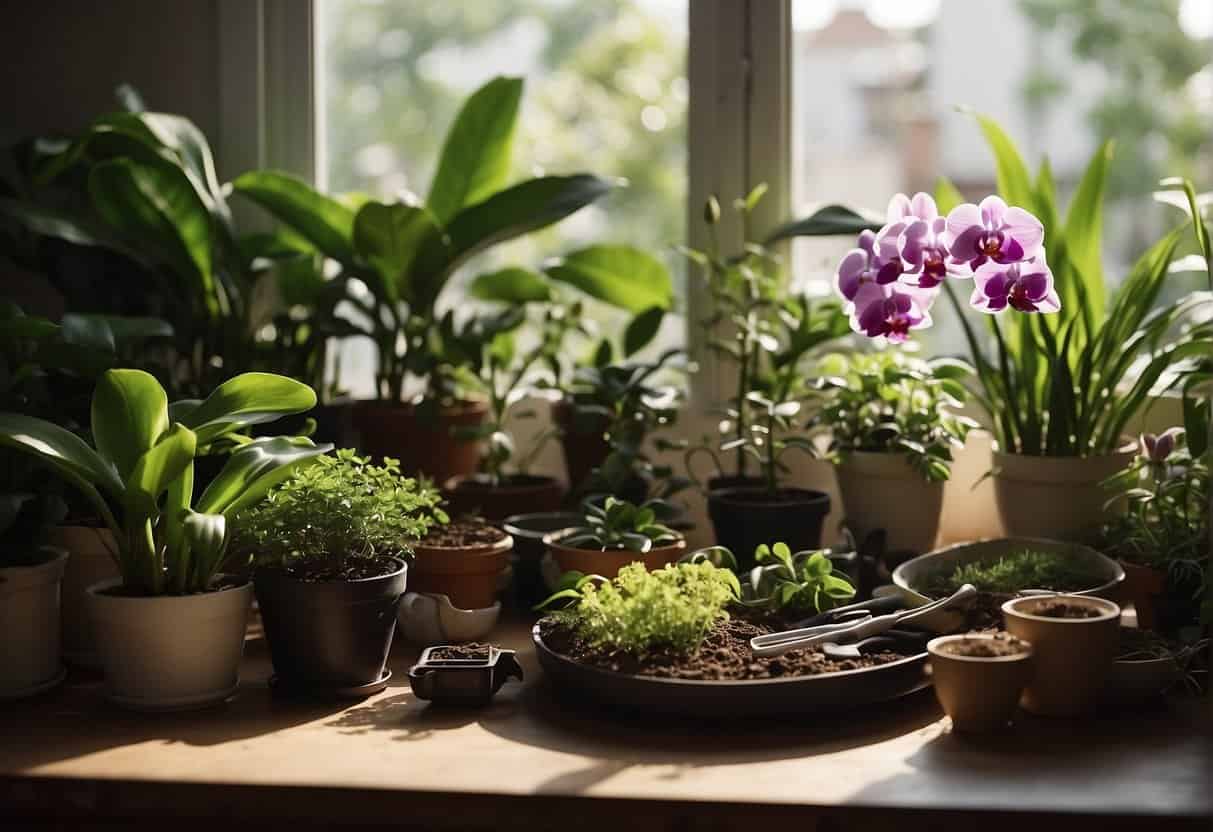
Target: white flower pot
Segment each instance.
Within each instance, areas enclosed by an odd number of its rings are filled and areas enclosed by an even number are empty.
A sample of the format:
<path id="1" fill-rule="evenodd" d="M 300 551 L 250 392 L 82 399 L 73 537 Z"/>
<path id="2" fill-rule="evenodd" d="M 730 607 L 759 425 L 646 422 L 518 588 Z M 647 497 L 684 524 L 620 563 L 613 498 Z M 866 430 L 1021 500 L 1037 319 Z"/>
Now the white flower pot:
<path id="1" fill-rule="evenodd" d="M 926 481 L 901 454 L 865 452 L 851 452 L 843 463 L 835 467 L 844 510 L 844 521 L 860 545 L 872 532 L 883 529 L 886 534 L 886 550 L 890 552 L 913 552 L 918 554 L 933 550 L 939 533 L 945 484 Z"/>
<path id="2" fill-rule="evenodd" d="M 20 698 L 44 691 L 59 683 L 65 675 L 60 652 L 60 583 L 68 558 L 67 551 L 48 548 L 48 561 L 34 566 L 17 566 L 0 568 L 0 699 Z"/>
<path id="3" fill-rule="evenodd" d="M 1100 485 L 1102 481 L 1122 470 L 1130 463 L 1134 455 L 1132 449 L 1115 453 L 1088 457 L 1049 457 L 993 452 L 994 480 L 996 499 L 1006 536 L 1043 538 L 1081 542 L 1092 540 L 1110 514 L 1104 507 L 1112 495 Z"/>
<path id="4" fill-rule="evenodd" d="M 96 669 L 100 667 L 92 624 L 87 609 L 87 588 L 99 582 L 117 577 L 118 571 L 112 552 L 117 550 L 110 529 L 84 526 L 59 526 L 48 530 L 48 542 L 68 551 L 69 557 L 63 577 L 61 597 L 63 657 L 73 665 Z"/>
<path id="5" fill-rule="evenodd" d="M 455 607 L 447 596 L 442 594 L 406 592 L 402 597 L 397 613 L 400 632 L 406 641 L 418 645 L 453 644 L 479 640 L 489 635 L 496 625 L 501 611 L 501 602 L 496 602 L 488 608 L 466 610 Z"/>
<path id="6" fill-rule="evenodd" d="M 131 597 L 106 593 L 120 585 L 120 578 L 95 584 L 87 589 L 90 613 L 95 631 L 97 648 L 106 677 L 106 695 L 117 704 L 140 710 L 174 710 L 198 708 L 223 701 L 236 691 L 248 615 L 253 595 L 252 583 L 212 592 L 180 596 Z"/>

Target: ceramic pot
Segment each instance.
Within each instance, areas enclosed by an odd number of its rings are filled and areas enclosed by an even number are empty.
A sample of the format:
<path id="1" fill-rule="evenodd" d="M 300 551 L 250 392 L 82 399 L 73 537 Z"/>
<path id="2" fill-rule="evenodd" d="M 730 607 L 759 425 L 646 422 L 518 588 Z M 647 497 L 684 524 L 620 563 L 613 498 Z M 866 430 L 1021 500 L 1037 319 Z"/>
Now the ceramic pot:
<path id="1" fill-rule="evenodd" d="M 63 656 L 72 665 L 95 669 L 100 667 L 91 620 L 87 611 L 87 588 L 96 583 L 118 577 L 118 572 L 113 553 L 118 548 L 109 529 L 86 526 L 57 526 L 48 530 L 48 542 L 67 551 L 69 556 L 63 577 L 61 595 L 61 609 Z"/>
<path id="2" fill-rule="evenodd" d="M 993 462 L 995 495 L 1005 534 L 1010 537 L 1032 537 L 1087 542 L 1096 538 L 1101 525 L 1115 508 L 1104 510 L 1110 495 L 1099 483 L 1124 469 L 1134 457 L 1132 449 L 1115 453 L 1089 457 L 1047 457 L 993 452 Z"/>
<path id="3" fill-rule="evenodd" d="M 575 492 L 580 491 L 594 469 L 601 466 L 611 451 L 605 436 L 608 420 L 604 417 L 576 416 L 574 406 L 567 399 L 552 403 L 551 414 L 552 422 L 560 429 L 560 438 L 570 490 Z"/>
<path id="4" fill-rule="evenodd" d="M 926 482 L 902 454 L 863 452 L 852 452 L 835 469 L 843 506 L 846 524 L 857 541 L 866 541 L 874 531 L 885 531 L 885 551 L 917 555 L 934 549 L 939 532 L 944 494 L 944 482 Z"/>
<path id="5" fill-rule="evenodd" d="M 648 571 L 656 570 L 676 561 L 685 553 L 687 546 L 685 539 L 678 540 L 675 544 L 653 548 L 644 553 L 617 550 L 605 551 L 576 548 L 563 545 L 560 541 L 571 534 L 573 530 L 562 530 L 547 535 L 543 540 L 562 573 L 572 571 L 612 578 L 616 576 L 620 568 L 634 562 L 642 562 Z"/>
<path id="6" fill-rule="evenodd" d="M 397 605 L 405 590 L 407 569 L 403 561 L 391 559 L 390 571 L 382 576 L 346 581 L 303 581 L 280 569 L 258 569 L 254 577 L 254 589 L 278 684 L 293 689 L 348 689 L 371 685 L 382 679 L 395 627 Z"/>
<path id="7" fill-rule="evenodd" d="M 1007 631 L 1033 645 L 1035 656 L 1033 676 L 1021 699 L 1021 706 L 1035 714 L 1047 716 L 1077 716 L 1089 711 L 1102 696 L 1119 649 L 1120 607 L 1113 602 L 1096 597 L 1071 595 L 1044 595 L 1017 598 L 1006 602 L 1001 606 Z M 1037 614 L 1043 606 L 1058 600 L 1090 609 L 1096 615 L 1086 618 L 1055 618 Z"/>
<path id="8" fill-rule="evenodd" d="M 936 638 L 928 643 L 933 684 L 939 702 L 952 721 L 953 729 L 966 732 L 985 732 L 1003 729 L 1012 721 L 1019 699 L 1032 674 L 1032 645 L 1019 641 L 1020 651 L 1013 654 L 992 656 L 965 655 L 954 651 L 957 645 L 969 642 L 991 642 L 996 640 L 992 633 L 973 633 L 966 635 L 953 635 Z"/>
<path id="9" fill-rule="evenodd" d="M 484 639 L 490 634 L 497 624 L 501 609 L 500 601 L 482 609 L 463 609 L 456 607 L 445 594 L 407 592 L 401 600 L 397 614 L 402 636 L 410 643 L 418 645 L 429 645 L 449 643 L 462 643 Z"/>
<path id="10" fill-rule="evenodd" d="M 1133 604 L 1136 614 L 1138 626 L 1143 629 L 1158 630 L 1157 601 L 1165 591 L 1167 580 L 1165 571 L 1123 560 L 1119 561 L 1125 573 L 1124 596 L 1125 601 Z"/>
<path id="11" fill-rule="evenodd" d="M 455 476 L 449 479 L 442 485 L 448 504 L 448 511 L 452 516 L 475 515 L 493 524 L 501 524 L 507 517 L 525 512 L 550 512 L 560 509 L 565 492 L 559 481 L 552 477 L 517 474 L 504 477 L 495 485 L 485 474 Z"/>
<path id="12" fill-rule="evenodd" d="M 63 679 L 64 672 L 61 660 L 60 625 L 60 583 L 69 557 L 67 551 L 52 547 L 43 547 L 42 562 L 27 566 L 0 567 L 0 700 L 31 696 L 53 687 Z"/>
<path id="13" fill-rule="evenodd" d="M 459 402 L 449 407 L 439 409 L 433 419 L 427 418 L 414 404 L 360 400 L 353 405 L 353 425 L 359 437 L 358 448 L 362 453 L 375 457 L 391 457 L 399 460 L 402 472 L 411 476 L 422 474 L 439 484 L 454 476 L 472 474 L 478 469 L 480 448 L 478 440 L 456 436 L 457 430 L 479 427 L 487 416 L 487 404 L 479 400 Z"/>
<path id="14" fill-rule="evenodd" d="M 87 589 L 88 603 L 102 665 L 106 676 L 106 695 L 114 703 L 137 710 L 183 710 L 203 707 L 225 701 L 238 687 L 239 670 L 253 588 L 250 582 L 216 591 L 182 596 L 129 596 L 110 594 L 121 585 L 120 578 L 97 583 Z"/>
<path id="15" fill-rule="evenodd" d="M 754 552 L 758 545 L 784 542 L 794 551 L 820 548 L 823 522 L 830 509 L 830 496 L 824 492 L 795 488 L 782 488 L 772 497 L 763 487 L 739 487 L 708 492 L 708 511 L 715 531 L 717 544 L 729 548 L 743 569 L 754 564 Z"/>
<path id="16" fill-rule="evenodd" d="M 501 575 L 508 565 L 513 539 L 508 535 L 503 535 L 501 539 L 493 543 L 475 546 L 459 547 L 434 546 L 421 542 L 414 545 L 414 560 L 410 577 L 410 587 L 414 592 L 446 595 L 457 609 L 476 610 L 491 607 L 496 601 Z"/>
<path id="17" fill-rule="evenodd" d="M 503 528 L 514 540 L 512 564 L 514 572 L 513 597 L 518 607 L 528 610 L 545 599 L 550 593 L 544 581 L 541 566 L 543 557 L 547 550 L 544 537 L 550 533 L 579 525 L 583 519 L 580 514 L 571 512 L 540 512 L 514 515 L 505 519 Z"/>

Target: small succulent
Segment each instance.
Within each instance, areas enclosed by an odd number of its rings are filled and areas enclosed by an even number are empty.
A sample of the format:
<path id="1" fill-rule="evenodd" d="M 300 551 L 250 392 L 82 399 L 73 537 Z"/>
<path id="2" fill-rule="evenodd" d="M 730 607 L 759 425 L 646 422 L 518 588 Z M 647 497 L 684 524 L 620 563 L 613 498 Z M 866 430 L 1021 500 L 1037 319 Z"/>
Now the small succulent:
<path id="1" fill-rule="evenodd" d="M 822 550 L 807 550 L 795 553 L 782 541 L 772 545 L 762 544 L 755 551 L 756 566 L 741 580 L 739 602 L 744 606 L 767 609 L 772 612 L 823 612 L 854 598 L 855 589 L 847 579 L 836 572 L 830 558 Z M 735 556 L 726 547 L 714 546 L 685 555 L 680 562 L 694 564 L 709 563 L 718 568 L 736 571 L 738 566 Z"/>
<path id="2" fill-rule="evenodd" d="M 658 500 L 650 500 L 639 506 L 608 496 L 601 507 L 587 501 L 584 507 L 584 526 L 576 527 L 568 537 L 561 541 L 563 545 L 580 549 L 623 550 L 639 553 L 649 552 L 653 547 L 669 546 L 682 539 L 678 532 L 658 522 L 659 516 L 669 516 L 674 510 L 673 506 Z"/>

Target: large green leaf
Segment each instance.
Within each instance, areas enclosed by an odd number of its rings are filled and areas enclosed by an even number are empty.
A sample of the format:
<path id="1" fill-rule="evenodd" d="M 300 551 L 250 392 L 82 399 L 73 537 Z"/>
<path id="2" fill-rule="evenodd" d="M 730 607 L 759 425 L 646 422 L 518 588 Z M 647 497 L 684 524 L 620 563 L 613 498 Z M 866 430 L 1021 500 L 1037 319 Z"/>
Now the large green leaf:
<path id="1" fill-rule="evenodd" d="M 228 539 L 227 532 L 227 518 L 221 514 L 203 513 L 186 509 L 182 522 L 183 537 L 189 552 L 189 574 L 181 578 L 185 585 L 196 591 L 201 591 L 209 588 L 211 580 L 221 563 Z"/>
<path id="2" fill-rule="evenodd" d="M 224 467 L 199 498 L 195 507 L 197 511 L 207 513 L 221 513 L 230 517 L 247 507 L 259 502 L 272 487 L 288 478 L 301 466 L 308 464 L 332 449 L 332 445 L 315 445 L 308 439 L 301 437 L 274 437 L 253 440 L 232 453 Z"/>
<path id="3" fill-rule="evenodd" d="M 1012 205 L 1036 212 L 1032 180 L 1027 167 L 1011 139 L 999 125 L 990 117 L 979 114 L 974 115 L 995 158 L 998 190 L 1003 199 Z"/>
<path id="4" fill-rule="evenodd" d="M 431 240 L 440 247 L 445 246 L 445 240 L 435 216 L 428 208 L 400 203 L 388 204 L 372 201 L 363 205 L 356 215 L 353 228 L 353 239 L 356 250 L 379 274 L 383 290 L 388 300 L 394 303 L 398 299 L 413 301 L 408 272 L 424 241 Z"/>
<path id="5" fill-rule="evenodd" d="M 445 225 L 464 207 L 481 201 L 499 190 L 504 184 L 510 168 L 512 144 L 523 83 L 521 78 L 498 77 L 488 82 L 467 99 L 446 136 L 426 205 L 441 225 Z"/>
<path id="6" fill-rule="evenodd" d="M 140 457 L 146 453 L 169 428 L 167 395 L 157 380 L 145 371 L 129 369 L 114 369 L 106 372 L 98 382 L 92 399 L 91 420 L 94 442 L 99 455 L 114 466 L 121 480 L 127 480 Z"/>
<path id="7" fill-rule="evenodd" d="M 1104 313 L 1106 301 L 1105 284 L 1102 266 L 1101 238 L 1104 190 L 1113 147 L 1111 142 L 1105 142 L 1093 156 L 1071 200 L 1066 216 L 1064 228 L 1065 257 L 1078 273 L 1073 275 L 1074 281 L 1081 280 L 1085 291 L 1085 302 L 1092 307 L 1097 319 Z M 1059 281 L 1059 289 L 1063 304 L 1079 302 L 1078 286 L 1067 281 Z"/>
<path id="8" fill-rule="evenodd" d="M 646 252 L 634 247 L 622 245 L 595 245 L 571 253 L 547 266 L 544 271 L 553 279 L 570 284 L 594 298 L 634 313 L 642 312 L 652 307 L 671 308 L 673 301 L 672 281 L 668 270 L 662 262 Z"/>
<path id="9" fill-rule="evenodd" d="M 468 291 L 471 296 L 480 300 L 517 304 L 533 302 L 545 302 L 551 299 L 551 288 L 544 278 L 532 271 L 517 267 L 511 267 L 479 275 L 471 281 Z"/>
<path id="10" fill-rule="evenodd" d="M 796 237 L 811 236 L 856 235 L 865 230 L 877 230 L 885 224 L 882 217 L 864 215 L 840 205 L 827 205 L 815 211 L 807 217 L 784 224 L 767 238 L 766 244 L 770 245 L 782 240 Z"/>
<path id="11" fill-rule="evenodd" d="M 304 237 L 323 253 L 345 264 L 354 260 L 353 234 L 355 211 L 338 201 L 320 193 L 300 179 L 284 172 L 268 170 L 247 172 L 231 183 L 233 189 L 259 204 L 282 222 Z"/>
<path id="12" fill-rule="evenodd" d="M 175 403 L 174 415 L 186 426 L 195 431 L 199 445 L 207 445 L 226 434 L 245 427 L 272 421 L 284 415 L 299 413 L 309 410 L 316 405 L 316 394 L 309 386 L 287 377 L 269 373 L 252 372 L 239 375 L 221 384 L 202 402 L 193 408 Z"/>
<path id="13" fill-rule="evenodd" d="M 27 230 L 35 234 L 60 240 L 74 245 L 107 248 L 141 264 L 145 263 L 145 259 L 101 228 L 95 227 L 84 219 L 47 207 L 3 196 L 0 200 L 0 214 L 10 217 Z"/>
<path id="14" fill-rule="evenodd" d="M 221 311 L 221 301 L 215 287 L 213 271 L 210 215 L 181 171 L 165 164 L 151 165 L 137 163 L 127 159 L 115 159 L 94 165 L 89 174 L 88 189 L 94 208 L 124 239 L 153 242 L 175 270 L 197 278 L 199 295 L 212 315 Z"/>
<path id="15" fill-rule="evenodd" d="M 158 513 L 157 508 L 160 496 L 169 490 L 170 486 L 192 468 L 197 446 L 197 435 L 179 423 L 173 425 L 156 443 L 139 457 L 126 480 L 126 507 L 129 513 L 128 522 L 139 515 L 151 516 Z"/>
<path id="16" fill-rule="evenodd" d="M 937 179 L 934 194 L 938 209 L 941 215 L 945 215 L 953 209 L 966 201 L 963 195 L 947 177 L 941 177 Z"/>
<path id="17" fill-rule="evenodd" d="M 625 328 L 622 343 L 625 358 L 630 357 L 652 342 L 660 329 L 666 310 L 660 306 L 654 306 L 641 312 L 632 318 Z"/>
<path id="18" fill-rule="evenodd" d="M 15 413 L 0 413 L 0 444 L 35 456 L 89 496 L 100 501 L 95 488 L 100 488 L 115 499 L 122 499 L 124 484 L 112 467 L 79 437 L 67 430 L 47 421 Z"/>

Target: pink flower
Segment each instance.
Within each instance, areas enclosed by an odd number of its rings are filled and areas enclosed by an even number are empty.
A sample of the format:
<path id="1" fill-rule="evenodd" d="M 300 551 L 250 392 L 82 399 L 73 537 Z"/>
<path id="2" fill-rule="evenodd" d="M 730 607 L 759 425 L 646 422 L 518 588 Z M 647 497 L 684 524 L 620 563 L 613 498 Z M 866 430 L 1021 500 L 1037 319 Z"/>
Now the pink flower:
<path id="1" fill-rule="evenodd" d="M 847 301 L 854 301 L 856 295 L 863 286 L 873 284 L 883 285 L 896 281 L 901 272 L 901 264 L 894 251 L 891 258 L 881 253 L 877 234 L 869 230 L 865 230 L 859 235 L 858 247 L 847 252 L 841 261 L 836 273 L 836 285 L 839 292 Z"/>
<path id="2" fill-rule="evenodd" d="M 1141 434 L 1139 442 L 1141 454 L 1153 463 L 1164 463 L 1174 450 L 1177 437 L 1183 432 L 1183 428 L 1173 427 L 1156 436 L 1150 433 Z"/>
<path id="3" fill-rule="evenodd" d="M 882 250 L 886 251 L 891 248 L 902 263 L 902 280 L 909 285 L 925 288 L 937 287 L 949 273 L 946 218 L 939 216 L 935 201 L 928 193 L 919 192 L 911 199 L 900 193 L 895 195 L 890 202 L 887 211 L 888 224 L 883 228 L 878 236 L 882 243 Z M 967 276 L 957 272 L 958 276 Z"/>
<path id="4" fill-rule="evenodd" d="M 1022 208 L 1010 207 L 998 196 L 987 196 L 978 206 L 968 203 L 957 206 L 947 215 L 947 231 L 950 253 L 954 264 L 968 264 L 971 270 L 975 271 L 989 261 L 999 264 L 1009 264 L 1033 258 L 1041 250 L 1044 234 L 1043 225 L 1037 218 Z"/>
<path id="5" fill-rule="evenodd" d="M 992 314 L 1000 313 L 1009 306 L 1021 312 L 1034 312 L 1051 313 L 1060 310 L 1060 300 L 1053 284 L 1053 275 L 1048 267 L 1043 248 L 1036 256 L 1026 261 L 1001 265 L 991 262 L 983 266 L 974 274 L 975 286 L 969 304 L 981 311 Z"/>
<path id="6" fill-rule="evenodd" d="M 889 285 L 869 284 L 861 288 L 854 300 L 854 311 L 851 318 L 851 329 L 873 338 L 884 337 L 893 342 L 900 343 L 908 339 L 910 331 L 931 326 L 929 310 L 937 293 L 914 289 L 896 284 Z"/>

